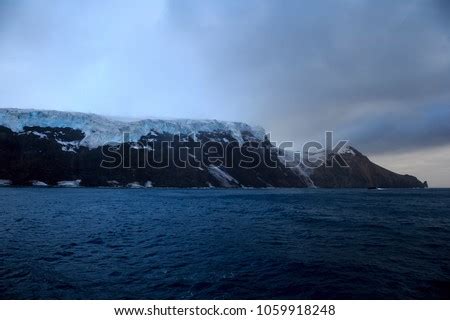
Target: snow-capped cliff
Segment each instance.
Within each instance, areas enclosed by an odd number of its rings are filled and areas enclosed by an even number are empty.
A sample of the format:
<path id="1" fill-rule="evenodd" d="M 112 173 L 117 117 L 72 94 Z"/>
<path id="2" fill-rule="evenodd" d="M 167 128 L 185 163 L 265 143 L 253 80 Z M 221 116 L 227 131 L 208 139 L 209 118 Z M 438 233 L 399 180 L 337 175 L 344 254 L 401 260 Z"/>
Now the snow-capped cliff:
<path id="1" fill-rule="evenodd" d="M 294 156 L 288 152 L 284 155 L 279 154 L 275 165 L 269 161 L 276 152 L 264 137 L 265 133 L 263 129 L 242 123 L 211 120 L 164 120 L 152 119 L 129 122 L 111 119 L 93 114 L 23 109 L 0 109 L 0 185 L 67 186 L 123 186 L 136 187 L 140 186 L 173 187 L 307 187 L 426 187 L 426 182 L 422 183 L 415 177 L 397 174 L 373 164 L 368 158 L 352 147 L 343 148 L 334 155 L 328 155 L 322 150 L 307 155 L 307 162 L 301 161 L 305 155 Z M 188 134 L 199 141 L 203 148 L 188 148 L 190 152 L 165 153 L 164 144 L 145 145 L 141 142 L 163 141 L 178 133 L 183 141 L 188 141 Z M 315 160 L 333 160 L 339 155 L 348 163 L 348 167 L 319 165 L 309 166 Z M 116 142 L 122 151 L 111 154 L 97 147 Z M 242 142 L 256 141 L 260 147 L 255 151 L 253 147 Z M 124 143 L 123 133 L 129 133 L 129 143 Z M 238 148 L 226 149 L 227 145 L 235 146 L 237 140 L 240 144 Z M 181 156 L 185 157 L 187 167 L 179 162 Z M 104 166 L 103 159 L 107 164 L 114 160 L 112 167 Z M 215 147 L 217 154 L 204 146 Z M 218 156 L 224 160 L 222 164 L 216 162 Z"/>
<path id="2" fill-rule="evenodd" d="M 171 120 L 149 119 L 129 122 L 114 120 L 94 114 L 44 110 L 6 108 L 0 110 L 0 126 L 4 126 L 18 133 L 23 131 L 25 127 L 31 127 L 35 126 L 40 127 L 69 128 L 81 130 L 86 136 L 79 142 L 79 145 L 93 148 L 110 143 L 119 143 L 123 142 L 123 133 L 126 132 L 130 134 L 130 141 L 138 141 L 141 137 L 152 133 L 161 134 L 165 133 L 170 134 L 191 134 L 195 135 L 201 132 L 227 132 L 234 138 L 241 143 L 244 141 L 244 135 L 248 133 L 252 134 L 255 138 L 263 140 L 265 133 L 264 129 L 239 122 L 229 122 L 213 120 L 199 120 L 181 119 Z"/>

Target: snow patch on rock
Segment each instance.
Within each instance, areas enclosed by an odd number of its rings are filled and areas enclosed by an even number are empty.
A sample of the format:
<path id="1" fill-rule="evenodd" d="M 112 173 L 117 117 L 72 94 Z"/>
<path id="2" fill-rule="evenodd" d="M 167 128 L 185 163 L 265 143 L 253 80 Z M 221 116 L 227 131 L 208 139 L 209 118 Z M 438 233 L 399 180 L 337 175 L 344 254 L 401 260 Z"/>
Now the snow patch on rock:
<path id="1" fill-rule="evenodd" d="M 0 179 L 0 186 L 8 186 L 12 184 L 12 181 L 10 180 L 4 179 Z"/>
<path id="2" fill-rule="evenodd" d="M 130 182 L 132 183 L 128 183 L 127 186 L 129 188 L 142 188 L 144 187 L 140 184 L 138 183 L 140 182 Z"/>
<path id="3" fill-rule="evenodd" d="M 72 152 L 76 153 L 78 148 L 79 148 L 80 142 L 81 141 L 64 141 L 57 139 L 55 139 L 56 142 L 61 145 L 61 147 L 62 151 L 71 152 Z"/>
<path id="4" fill-rule="evenodd" d="M 48 138 L 46 134 L 41 133 L 35 131 L 31 132 L 31 133 L 37 136 L 42 139 L 46 139 Z"/>
<path id="5" fill-rule="evenodd" d="M 116 187 L 120 186 L 120 183 L 118 181 L 114 180 L 110 180 L 106 182 L 108 183 L 107 184 L 112 187 Z"/>
<path id="6" fill-rule="evenodd" d="M 240 184 L 239 183 L 239 182 L 225 171 L 216 166 L 210 165 L 208 168 L 209 173 L 224 187 L 232 187 Z"/>
<path id="7" fill-rule="evenodd" d="M 81 180 L 77 179 L 79 180 L 67 181 L 59 181 L 57 184 L 58 186 L 63 187 L 79 187 L 81 182 Z"/>
<path id="8" fill-rule="evenodd" d="M 47 184 L 41 181 L 35 180 L 32 181 L 32 186 L 39 187 L 44 187 L 48 186 Z"/>
<path id="9" fill-rule="evenodd" d="M 144 186 L 146 188 L 152 188 L 153 186 L 153 185 L 152 181 L 147 181 Z"/>

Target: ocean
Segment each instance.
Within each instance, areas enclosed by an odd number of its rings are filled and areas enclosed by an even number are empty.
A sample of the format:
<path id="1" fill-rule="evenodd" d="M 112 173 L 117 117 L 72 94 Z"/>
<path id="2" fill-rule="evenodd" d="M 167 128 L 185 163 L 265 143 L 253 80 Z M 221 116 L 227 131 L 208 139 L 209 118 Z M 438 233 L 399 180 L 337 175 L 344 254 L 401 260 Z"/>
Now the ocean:
<path id="1" fill-rule="evenodd" d="M 348 299 L 450 299 L 450 189 L 400 190 L 332 189 L 129 189 L 73 188 L 6 188 L 0 188 L 0 298 L 5 299 Z"/>

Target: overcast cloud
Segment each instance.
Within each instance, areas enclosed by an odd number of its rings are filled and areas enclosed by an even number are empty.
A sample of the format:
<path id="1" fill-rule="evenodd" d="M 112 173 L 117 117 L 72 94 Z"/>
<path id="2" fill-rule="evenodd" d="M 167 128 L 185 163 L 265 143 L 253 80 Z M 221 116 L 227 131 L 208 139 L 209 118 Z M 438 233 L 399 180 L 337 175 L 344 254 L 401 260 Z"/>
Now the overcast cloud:
<path id="1" fill-rule="evenodd" d="M 393 160 L 406 154 L 414 155 L 408 169 L 422 178 L 442 172 L 437 185 L 450 185 L 449 160 L 444 161 L 450 147 L 450 2 L 445 0 L 366 1 L 362 0 L 282 1 L 271 0 L 183 1 L 171 0 L 149 1 L 34 1 L 0 0 L 0 106 L 5 107 L 30 107 L 93 112 L 103 114 L 131 117 L 159 116 L 164 117 L 203 118 L 244 121 L 264 126 L 276 140 L 293 140 L 299 145 L 307 140 L 322 137 L 325 130 L 334 130 L 338 137 L 349 139 L 350 143 L 394 170 L 405 168 Z M 429 155 L 428 150 L 439 150 L 441 170 L 427 170 L 420 158 L 421 153 Z"/>

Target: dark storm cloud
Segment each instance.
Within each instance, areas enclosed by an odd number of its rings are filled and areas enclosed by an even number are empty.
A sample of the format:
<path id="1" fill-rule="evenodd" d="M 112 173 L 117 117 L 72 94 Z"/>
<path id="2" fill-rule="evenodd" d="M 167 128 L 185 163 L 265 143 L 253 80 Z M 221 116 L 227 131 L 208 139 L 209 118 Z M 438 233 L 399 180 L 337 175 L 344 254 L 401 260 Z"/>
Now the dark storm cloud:
<path id="1" fill-rule="evenodd" d="M 431 122 L 426 116 L 434 112 L 433 105 L 444 105 L 443 110 L 450 108 L 450 44 L 447 26 L 437 18 L 448 14 L 449 1 L 208 1 L 190 1 L 186 8 L 178 5 L 179 1 L 173 1 L 169 7 L 168 19 L 184 37 L 189 37 L 207 66 L 213 90 L 239 112 L 245 118 L 262 123 L 280 138 L 300 141 L 321 135 L 324 130 L 335 130 L 339 135 L 352 134 L 346 138 L 353 140 L 368 152 L 395 149 L 401 141 L 404 148 L 428 147 L 428 142 L 447 144 L 449 114 L 445 113 Z M 379 130 L 384 130 L 378 134 L 388 137 L 395 135 L 397 139 L 385 139 L 381 146 L 373 141 Z M 416 139 L 425 130 L 428 134 L 427 139 Z M 432 130 L 433 125 L 441 130 Z"/>
<path id="2" fill-rule="evenodd" d="M 401 152 L 411 149 L 412 146 L 420 146 L 424 149 L 445 145 L 449 143 L 450 131 L 450 107 L 434 106 L 421 110 L 417 110 L 407 113 L 396 112 L 395 110 L 376 117 L 363 117 L 341 132 L 341 136 L 349 136 L 354 137 L 352 141 L 355 145 L 361 146 L 361 151 L 369 151 L 383 154 L 393 152 Z"/>
<path id="3" fill-rule="evenodd" d="M 450 23 L 449 18 L 450 20 L 450 2 L 447 0 L 435 0 L 435 8 L 439 13 L 445 20 L 446 22 Z"/>

